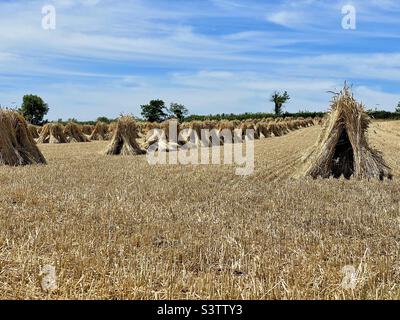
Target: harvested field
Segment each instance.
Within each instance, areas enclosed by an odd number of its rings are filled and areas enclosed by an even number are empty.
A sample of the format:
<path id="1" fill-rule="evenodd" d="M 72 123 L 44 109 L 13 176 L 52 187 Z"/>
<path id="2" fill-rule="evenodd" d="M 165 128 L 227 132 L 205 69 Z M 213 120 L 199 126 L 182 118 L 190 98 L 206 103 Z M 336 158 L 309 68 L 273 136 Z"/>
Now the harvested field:
<path id="1" fill-rule="evenodd" d="M 131 156 L 107 156 L 102 153 L 110 142 L 100 141 L 85 144 L 38 144 L 48 162 L 47 166 L 0 167 L 1 194 L 0 199 L 0 297 L 15 299 L 65 299 L 296 299 L 400 299 L 399 201 L 400 149 L 399 122 L 373 122 L 369 131 L 370 145 L 382 151 L 385 159 L 393 171 L 394 181 L 364 181 L 337 179 L 291 179 L 297 170 L 304 152 L 317 141 L 322 126 L 303 128 L 284 135 L 255 141 L 255 173 L 247 177 L 235 176 L 233 165 L 185 166 L 149 166 L 145 155 Z M 52 293 L 42 292 L 38 271 L 47 263 L 56 267 L 58 289 Z M 352 290 L 341 287 L 344 276 L 341 269 L 349 264 L 358 270 L 356 288 Z"/>

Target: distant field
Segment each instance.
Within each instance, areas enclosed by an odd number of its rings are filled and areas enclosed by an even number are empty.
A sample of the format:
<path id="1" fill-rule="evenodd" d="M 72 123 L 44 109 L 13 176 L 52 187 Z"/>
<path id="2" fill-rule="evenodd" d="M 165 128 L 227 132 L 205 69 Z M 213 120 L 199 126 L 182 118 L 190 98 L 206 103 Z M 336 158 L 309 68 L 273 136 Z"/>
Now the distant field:
<path id="1" fill-rule="evenodd" d="M 382 151 L 395 176 L 393 182 L 328 180 L 292 180 L 292 176 L 299 166 L 303 152 L 316 142 L 321 126 L 297 130 L 285 136 L 256 141 L 255 173 L 247 178 L 234 175 L 234 166 L 149 166 L 145 156 L 116 157 L 101 155 L 108 142 L 54 145 L 39 145 L 49 165 L 12 168 L 0 166 L 0 298 L 26 299 L 98 299 L 327 299 L 389 299 L 400 298 L 400 122 L 374 122 L 369 132 L 371 144 Z M 56 265 L 59 289 L 50 295 L 42 292 L 38 275 L 44 264 Z M 355 290 L 342 288 L 342 267 L 352 265 L 359 271 Z"/>

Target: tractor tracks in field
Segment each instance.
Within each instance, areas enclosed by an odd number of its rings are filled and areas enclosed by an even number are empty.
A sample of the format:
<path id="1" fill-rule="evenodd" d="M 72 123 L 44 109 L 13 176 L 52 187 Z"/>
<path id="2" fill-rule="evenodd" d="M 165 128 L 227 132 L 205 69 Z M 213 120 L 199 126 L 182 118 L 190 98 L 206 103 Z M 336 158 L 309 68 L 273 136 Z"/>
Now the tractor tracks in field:
<path id="1" fill-rule="evenodd" d="M 293 132 L 285 136 L 262 140 L 260 144 L 259 143 L 260 151 L 256 157 L 256 169 L 262 178 L 271 181 L 280 180 L 288 178 L 296 171 L 301 164 L 302 159 L 305 153 L 318 139 L 320 131 L 320 127 L 310 127 Z M 268 157 L 264 157 L 267 153 Z"/>
<path id="2" fill-rule="evenodd" d="M 374 148 L 378 149 L 379 151 L 383 152 L 384 158 L 394 171 L 395 175 L 400 172 L 399 168 L 400 166 L 400 161 L 399 157 L 400 149 L 400 135 L 395 130 L 391 128 L 387 128 L 388 125 L 394 125 L 390 122 L 382 123 L 376 124 L 370 129 L 373 129 L 372 133 L 369 137 Z"/>

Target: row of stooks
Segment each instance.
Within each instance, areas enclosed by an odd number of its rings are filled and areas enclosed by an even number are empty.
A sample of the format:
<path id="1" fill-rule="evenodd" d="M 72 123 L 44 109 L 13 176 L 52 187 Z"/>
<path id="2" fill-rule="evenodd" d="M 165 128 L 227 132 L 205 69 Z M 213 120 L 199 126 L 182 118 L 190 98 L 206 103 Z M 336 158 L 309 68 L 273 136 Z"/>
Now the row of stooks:
<path id="1" fill-rule="evenodd" d="M 86 142 L 100 140 L 111 140 L 118 126 L 118 122 L 127 122 L 134 127 L 133 130 L 136 131 L 137 139 L 147 140 L 149 132 L 154 129 L 161 129 L 168 133 L 170 121 L 161 122 L 163 123 L 138 122 L 133 120 L 129 121 L 129 117 L 121 117 L 120 121 L 109 124 L 99 122 L 95 125 L 80 125 L 71 122 L 64 126 L 58 123 L 50 123 L 41 127 L 28 124 L 30 133 L 37 143 L 65 143 Z M 178 125 L 178 131 L 186 129 L 193 130 L 200 138 L 202 129 L 215 129 L 219 131 L 227 129 L 232 131 L 236 129 L 242 129 L 244 134 L 247 129 L 254 129 L 254 139 L 265 138 L 284 135 L 292 131 L 322 123 L 322 118 L 309 118 L 305 119 L 301 118 L 294 119 L 290 118 L 277 118 L 273 119 L 268 118 L 260 120 L 228 121 L 200 121 L 184 122 Z"/>
<path id="2" fill-rule="evenodd" d="M 197 148 L 203 145 L 198 140 L 202 129 L 213 129 L 220 139 L 224 138 L 221 142 L 226 143 L 225 139 L 234 129 L 242 129 L 242 134 L 247 134 L 246 129 L 253 129 L 255 139 L 284 135 L 290 131 L 311 126 L 317 124 L 323 124 L 323 129 L 317 144 L 303 157 L 303 168 L 298 171 L 298 176 L 306 176 L 327 178 L 344 176 L 346 178 L 354 177 L 358 179 L 365 179 L 377 178 L 381 180 L 393 178 L 392 171 L 383 158 L 383 154 L 368 145 L 367 132 L 371 120 L 365 112 L 363 104 L 356 101 L 349 87 L 345 85 L 344 89 L 335 95 L 332 101 L 329 116 L 325 119 L 263 119 L 259 121 L 250 120 L 246 121 L 197 121 L 179 124 L 175 119 L 159 124 L 136 122 L 132 117 L 126 116 L 120 118 L 118 122 L 109 126 L 103 123 L 98 123 L 95 127 L 81 126 L 74 123 L 69 123 L 64 127 L 59 124 L 48 124 L 41 128 L 28 125 L 20 113 L 10 110 L 0 110 L 0 163 L 12 166 L 46 162 L 36 143 L 52 143 L 85 142 L 92 140 L 112 140 L 104 153 L 112 155 L 117 154 L 129 155 L 144 153 L 146 148 L 150 151 L 155 150 L 154 145 L 158 145 L 158 151 L 170 151 L 167 133 L 172 128 L 186 132 L 184 139 L 172 146 L 174 150 L 183 145 Z M 162 129 L 163 135 L 152 135 L 151 129 Z"/>
<path id="3" fill-rule="evenodd" d="M 58 123 L 49 123 L 41 127 L 27 124 L 22 115 L 16 111 L 0 109 L 0 165 L 9 165 L 13 166 L 40 163 L 45 164 L 46 160 L 37 146 L 38 143 L 48 143 L 52 144 L 82 142 L 89 142 L 95 140 L 112 140 L 104 154 L 120 154 L 124 155 L 141 154 L 153 143 L 158 141 L 148 133 L 153 129 L 163 129 L 168 132 L 170 120 L 160 124 L 156 123 L 137 122 L 132 117 L 126 116 L 121 117 L 118 121 L 109 125 L 99 122 L 95 126 L 79 125 L 75 123 L 69 123 L 64 126 Z M 178 130 L 189 129 L 190 132 L 200 136 L 200 129 L 215 129 L 219 131 L 226 129 L 254 129 L 256 140 L 263 137 L 282 136 L 292 130 L 308 127 L 322 121 L 319 119 L 279 119 L 264 119 L 260 121 L 249 120 L 245 121 L 196 121 L 183 123 L 178 125 Z M 159 148 L 160 151 L 168 151 L 168 148 Z M 192 135 L 189 135 L 187 142 L 189 143 Z"/>

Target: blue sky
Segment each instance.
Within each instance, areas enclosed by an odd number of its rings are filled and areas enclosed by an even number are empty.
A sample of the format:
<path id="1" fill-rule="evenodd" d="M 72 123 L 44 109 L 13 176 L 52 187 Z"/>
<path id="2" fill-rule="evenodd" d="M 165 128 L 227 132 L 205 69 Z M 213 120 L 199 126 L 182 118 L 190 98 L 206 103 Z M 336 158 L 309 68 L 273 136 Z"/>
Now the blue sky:
<path id="1" fill-rule="evenodd" d="M 274 90 L 287 90 L 293 99 L 286 106 L 287 111 L 310 110 L 327 110 L 331 96 L 327 91 L 338 91 L 346 80 L 353 84 L 356 97 L 364 102 L 367 107 L 393 110 L 400 100 L 400 0 L 361 0 L 357 1 L 327 0 L 275 0 L 267 1 L 245 0 L 126 0 L 82 0 L 8 1 L 0 0 L 0 105 L 10 106 L 14 102 L 19 105 L 24 94 L 31 93 L 41 95 L 50 106 L 49 120 L 73 118 L 89 120 L 102 116 L 115 117 L 122 113 L 140 114 L 140 105 L 157 98 L 170 102 L 184 103 L 193 114 L 272 111 L 273 107 L 268 98 Z M 357 10 L 357 30 L 343 30 L 342 25 L 342 6 L 352 4 Z M 41 25 L 43 5 L 54 5 L 57 15 L 56 30 L 44 30 Z"/>

